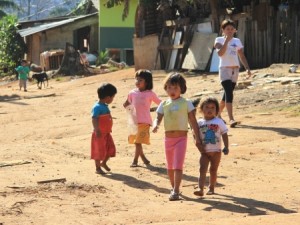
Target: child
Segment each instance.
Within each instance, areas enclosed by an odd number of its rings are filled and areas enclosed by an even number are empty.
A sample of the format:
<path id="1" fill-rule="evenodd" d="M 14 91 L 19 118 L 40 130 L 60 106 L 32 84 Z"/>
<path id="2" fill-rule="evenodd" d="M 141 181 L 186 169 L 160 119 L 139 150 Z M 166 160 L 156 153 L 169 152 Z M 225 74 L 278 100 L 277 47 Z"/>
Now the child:
<path id="1" fill-rule="evenodd" d="M 167 77 L 164 83 L 164 88 L 170 98 L 162 102 L 157 109 L 157 117 L 154 122 L 153 132 L 156 133 L 162 118 L 164 118 L 165 138 L 165 153 L 167 165 L 168 176 L 172 187 L 169 199 L 171 201 L 179 200 L 180 186 L 183 173 L 183 167 L 187 145 L 188 122 L 190 124 L 195 134 L 196 145 L 200 151 L 202 148 L 199 134 L 199 130 L 195 116 L 195 109 L 191 101 L 190 101 L 180 96 L 187 90 L 185 77 L 178 73 L 170 73 Z"/>
<path id="2" fill-rule="evenodd" d="M 21 63 L 22 64 L 15 69 L 18 73 L 19 74 L 18 79 L 19 79 L 19 83 L 20 91 L 23 86 L 25 92 L 27 92 L 27 85 L 26 85 L 30 69 L 29 68 L 26 60 L 22 60 Z"/>
<path id="3" fill-rule="evenodd" d="M 220 59 L 219 68 L 219 74 L 221 82 L 224 92 L 220 105 L 219 117 L 221 118 L 221 114 L 224 108 L 226 107 L 230 122 L 230 127 L 235 127 L 238 123 L 234 120 L 233 113 L 233 108 L 232 104 L 233 100 L 233 92 L 237 82 L 238 78 L 240 65 L 239 58 L 247 72 L 249 77 L 251 76 L 251 72 L 246 58 L 243 52 L 243 46 L 241 42 L 238 38 L 234 38 L 234 34 L 236 33 L 234 22 L 230 20 L 224 20 L 221 25 L 223 36 L 215 38 L 215 44 L 214 46 L 217 50 Z"/>
<path id="4" fill-rule="evenodd" d="M 95 103 L 92 109 L 92 122 L 94 130 L 92 134 L 91 145 L 91 159 L 95 159 L 96 173 L 101 174 L 106 173 L 100 168 L 103 167 L 106 171 L 110 171 L 110 169 L 107 165 L 107 161 L 108 161 L 110 157 L 115 157 L 116 151 L 115 145 L 111 135 L 113 122 L 108 105 L 112 102 L 117 91 L 116 87 L 109 83 L 104 83 L 97 90 L 99 101 Z"/>
<path id="5" fill-rule="evenodd" d="M 152 74 L 149 70 L 138 70 L 135 74 L 135 81 L 136 89 L 133 89 L 129 94 L 127 99 L 123 105 L 125 108 L 130 105 L 135 108 L 137 125 L 137 133 L 134 135 L 129 135 L 128 140 L 128 144 L 135 144 L 135 155 L 131 167 L 138 167 L 138 160 L 140 156 L 144 164 L 148 165 L 150 162 L 146 157 L 143 151 L 142 144 L 150 145 L 150 137 L 149 130 L 152 123 L 152 119 L 150 113 L 150 108 L 152 101 L 158 105 L 161 101 L 156 94 L 152 91 L 153 87 L 153 83 Z"/>
<path id="6" fill-rule="evenodd" d="M 209 97 L 203 100 L 202 100 L 199 106 L 200 112 L 202 112 L 204 117 L 203 119 L 198 120 L 199 131 L 201 140 L 205 146 L 205 150 L 201 151 L 200 164 L 199 190 L 194 192 L 195 195 L 200 196 L 204 196 L 204 187 L 206 179 L 206 174 L 210 162 L 210 181 L 208 195 L 214 194 L 214 189 L 216 184 L 217 176 L 217 172 L 221 157 L 221 139 L 223 139 L 224 147 L 223 151 L 226 156 L 229 152 L 228 147 L 228 137 L 227 132 L 228 130 L 223 120 L 217 117 L 219 111 L 219 107 L 218 100 L 215 98 Z"/>

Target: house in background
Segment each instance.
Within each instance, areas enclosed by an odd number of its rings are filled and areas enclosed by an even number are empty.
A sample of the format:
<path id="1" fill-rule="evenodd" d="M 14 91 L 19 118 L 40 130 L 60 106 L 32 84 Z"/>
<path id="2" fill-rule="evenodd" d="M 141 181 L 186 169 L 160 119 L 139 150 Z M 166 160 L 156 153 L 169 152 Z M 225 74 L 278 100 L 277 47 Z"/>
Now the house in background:
<path id="1" fill-rule="evenodd" d="M 20 22 L 21 30 L 19 30 L 19 34 L 24 38 L 28 48 L 26 59 L 38 65 L 41 65 L 41 53 L 48 51 L 54 52 L 58 50 L 57 56 L 47 69 L 58 69 L 60 62 L 59 58 L 61 58 L 67 42 L 73 44 L 75 48 L 81 51 L 96 52 L 98 51 L 98 12 L 87 15 L 72 17 L 63 17 L 36 21 Z"/>
<path id="2" fill-rule="evenodd" d="M 129 5 L 130 9 L 127 17 L 123 21 L 122 17 L 124 6 L 123 4 L 109 8 L 105 7 L 103 1 L 100 1 L 93 1 L 95 6 L 98 2 L 99 8 L 99 51 L 103 51 L 108 50 L 109 56 L 114 58 L 117 61 L 125 61 L 129 65 L 133 65 L 133 39 L 135 31 L 135 19 L 136 9 L 138 5 L 139 0 L 131 0 Z"/>

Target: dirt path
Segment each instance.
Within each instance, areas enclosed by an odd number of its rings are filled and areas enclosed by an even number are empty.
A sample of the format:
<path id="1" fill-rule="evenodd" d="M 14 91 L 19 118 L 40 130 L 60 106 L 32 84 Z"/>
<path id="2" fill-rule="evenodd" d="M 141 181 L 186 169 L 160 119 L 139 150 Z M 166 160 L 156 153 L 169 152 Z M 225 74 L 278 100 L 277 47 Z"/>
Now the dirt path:
<path id="1" fill-rule="evenodd" d="M 192 194 L 197 185 L 199 154 L 193 144 L 190 135 L 182 185 L 182 201 L 168 202 L 168 196 L 170 187 L 166 174 L 163 146 L 163 130 L 151 135 L 151 145 L 144 147 L 152 165 L 135 168 L 129 167 L 133 157 L 133 147 L 127 144 L 126 114 L 122 105 L 128 93 L 134 86 L 133 69 L 116 72 L 62 82 L 51 79 L 49 88 L 38 90 L 35 84 L 30 84 L 27 93 L 18 91 L 17 82 L 0 87 L 0 122 L 1 126 L 0 147 L 0 224 L 153 224 L 240 224 L 298 224 L 300 220 L 299 210 L 300 204 L 300 153 L 299 149 L 300 137 L 300 122 L 299 109 L 294 101 L 299 102 L 299 85 L 291 83 L 271 82 L 261 83 L 269 78 L 261 75 L 270 73 L 266 70 L 259 71 L 252 87 L 235 91 L 235 118 L 241 122 L 236 129 L 230 129 L 230 154 L 222 158 L 218 179 L 217 194 L 199 199 Z M 92 128 L 90 114 L 91 107 L 97 99 L 96 89 L 104 81 L 112 82 L 118 89 L 118 94 L 110 107 L 114 120 L 113 135 L 117 148 L 117 157 L 108 161 L 113 173 L 102 176 L 94 173 L 94 165 L 89 156 L 90 137 Z M 187 75 L 188 91 L 185 97 L 194 98 L 200 95 L 213 95 L 220 98 L 220 87 L 218 76 L 214 75 Z M 154 90 L 162 98 L 166 98 L 161 82 L 166 75 L 162 72 L 154 72 Z M 65 178 L 65 183 L 51 182 L 42 185 L 36 182 Z M 20 165 L 6 166 L 2 163 L 19 163 Z M 280 77 L 275 74 L 272 79 Z"/>

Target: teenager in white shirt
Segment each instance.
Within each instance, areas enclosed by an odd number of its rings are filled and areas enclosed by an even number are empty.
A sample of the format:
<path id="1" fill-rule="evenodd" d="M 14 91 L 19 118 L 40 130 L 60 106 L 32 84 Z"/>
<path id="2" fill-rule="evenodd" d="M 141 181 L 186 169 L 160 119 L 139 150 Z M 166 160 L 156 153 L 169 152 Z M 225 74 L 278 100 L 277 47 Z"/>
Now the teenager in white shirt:
<path id="1" fill-rule="evenodd" d="M 224 92 L 222 99 L 220 102 L 220 110 L 218 116 L 221 117 L 222 110 L 226 107 L 230 122 L 230 127 L 235 127 L 238 123 L 234 120 L 233 113 L 233 109 L 232 105 L 233 99 L 233 92 L 237 82 L 238 78 L 240 65 L 239 60 L 240 60 L 246 70 L 249 78 L 251 76 L 251 72 L 246 58 L 243 52 L 243 46 L 240 40 L 234 37 L 236 30 L 234 22 L 230 20 L 224 20 L 221 25 L 223 36 L 216 38 L 214 46 L 217 50 L 220 59 L 219 70 L 219 74 L 221 82 Z"/>

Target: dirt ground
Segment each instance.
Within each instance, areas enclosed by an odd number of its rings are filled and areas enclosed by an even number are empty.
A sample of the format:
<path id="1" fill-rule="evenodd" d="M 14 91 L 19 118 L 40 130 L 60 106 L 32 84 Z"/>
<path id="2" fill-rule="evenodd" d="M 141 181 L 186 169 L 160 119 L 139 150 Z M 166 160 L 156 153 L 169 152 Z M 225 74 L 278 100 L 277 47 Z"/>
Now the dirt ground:
<path id="1" fill-rule="evenodd" d="M 151 162 L 151 166 L 129 167 L 133 158 L 134 146 L 127 144 L 127 122 L 126 113 L 122 106 L 130 90 L 134 88 L 133 69 L 129 69 L 77 79 L 51 79 L 48 88 L 38 90 L 34 82 L 30 83 L 27 92 L 19 91 L 17 82 L 0 86 L 0 122 L 1 126 L 0 147 L 0 224 L 124 224 L 169 224 L 175 225 L 198 224 L 220 224 L 224 225 L 241 224 L 283 224 L 287 225 L 300 223 L 299 211 L 300 207 L 300 113 L 299 104 L 300 96 L 299 85 L 300 73 L 289 74 L 285 66 L 275 65 L 272 67 L 255 71 L 255 76 L 252 80 L 252 85 L 246 88 L 242 85 L 235 93 L 234 112 L 240 124 L 229 130 L 230 154 L 222 157 L 221 163 L 218 173 L 218 183 L 215 195 L 198 198 L 192 194 L 197 186 L 199 153 L 194 145 L 190 133 L 181 191 L 183 200 L 174 202 L 168 200 L 170 185 L 166 174 L 163 144 L 163 128 L 156 134 L 151 134 L 151 146 L 144 146 L 145 153 Z M 100 175 L 95 174 L 94 162 L 90 158 L 90 140 L 92 128 L 90 113 L 92 106 L 97 99 L 96 89 L 103 82 L 112 82 L 118 89 L 115 100 L 110 106 L 114 120 L 113 135 L 117 149 L 117 156 L 107 163 L 112 169 L 111 173 Z M 221 90 L 217 74 L 191 74 L 186 74 L 188 90 L 184 96 L 191 99 L 210 95 L 220 98 Z M 162 81 L 166 74 L 161 71 L 154 71 L 154 90 L 163 100 L 167 97 L 162 87 Z M 64 178 L 66 182 L 40 182 Z M 240 82 L 246 76 L 242 72 Z M 228 118 L 224 112 L 224 119 Z"/>

